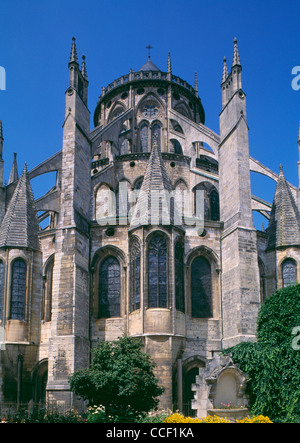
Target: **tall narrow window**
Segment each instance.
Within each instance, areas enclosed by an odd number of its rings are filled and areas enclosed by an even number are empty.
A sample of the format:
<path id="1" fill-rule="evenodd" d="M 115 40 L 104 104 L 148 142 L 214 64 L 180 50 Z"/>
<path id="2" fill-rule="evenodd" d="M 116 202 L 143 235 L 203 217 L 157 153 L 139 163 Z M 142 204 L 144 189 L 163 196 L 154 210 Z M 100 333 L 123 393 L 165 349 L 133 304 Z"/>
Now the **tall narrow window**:
<path id="1" fill-rule="evenodd" d="M 120 317 L 120 294 L 121 290 L 120 267 L 119 261 L 113 256 L 109 256 L 102 262 L 100 267 L 99 274 L 99 318 L 103 318 Z"/>
<path id="2" fill-rule="evenodd" d="M 42 319 L 46 322 L 51 321 L 52 313 L 52 298 L 53 280 L 53 276 L 54 260 L 52 259 L 50 263 L 47 266 L 45 271 L 44 284 L 43 305 Z"/>
<path id="3" fill-rule="evenodd" d="M 130 251 L 131 259 L 131 312 L 140 309 L 141 287 L 141 252 L 139 242 L 136 240 L 132 242 Z"/>
<path id="4" fill-rule="evenodd" d="M 197 318 L 208 318 L 212 317 L 212 285 L 211 266 L 209 262 L 203 257 L 199 256 L 192 261 L 191 272 L 191 290 L 192 312 L 192 317 Z"/>
<path id="5" fill-rule="evenodd" d="M 266 281 L 265 268 L 264 264 L 260 258 L 258 260 L 259 271 L 260 279 L 260 295 L 262 305 L 265 301 L 266 297 Z"/>
<path id="6" fill-rule="evenodd" d="M 3 261 L 0 261 L 0 322 L 2 319 L 3 307 L 3 303 L 4 285 L 4 265 Z"/>
<path id="7" fill-rule="evenodd" d="M 287 287 L 293 285 L 295 285 L 297 280 L 297 273 L 296 266 L 295 262 L 291 259 L 288 259 L 283 262 L 282 267 L 283 287 Z"/>
<path id="8" fill-rule="evenodd" d="M 211 216 L 211 220 L 214 221 L 219 221 L 220 219 L 219 199 L 219 195 L 217 191 L 213 190 L 210 194 L 210 200 Z"/>
<path id="9" fill-rule="evenodd" d="M 156 234 L 149 243 L 148 250 L 148 308 L 167 308 L 168 296 L 168 281 L 167 276 L 168 272 L 167 265 L 167 244 L 163 236 L 159 234 Z"/>
<path id="10" fill-rule="evenodd" d="M 149 152 L 149 134 L 148 136 L 149 130 L 148 125 L 145 123 L 143 123 L 140 128 L 140 152 Z"/>
<path id="11" fill-rule="evenodd" d="M 12 269 L 11 297 L 10 304 L 10 318 L 13 319 L 24 320 L 25 316 L 25 308 L 26 286 L 26 263 L 22 259 L 18 259 L 13 262 Z"/>
<path id="12" fill-rule="evenodd" d="M 184 273 L 183 258 L 184 254 L 183 245 L 179 242 L 178 241 L 175 247 L 175 290 L 176 308 L 178 311 L 185 312 L 184 288 Z"/>
<path id="13" fill-rule="evenodd" d="M 159 124 L 155 123 L 152 127 L 152 147 L 155 139 L 159 147 L 161 147 L 161 128 Z"/>

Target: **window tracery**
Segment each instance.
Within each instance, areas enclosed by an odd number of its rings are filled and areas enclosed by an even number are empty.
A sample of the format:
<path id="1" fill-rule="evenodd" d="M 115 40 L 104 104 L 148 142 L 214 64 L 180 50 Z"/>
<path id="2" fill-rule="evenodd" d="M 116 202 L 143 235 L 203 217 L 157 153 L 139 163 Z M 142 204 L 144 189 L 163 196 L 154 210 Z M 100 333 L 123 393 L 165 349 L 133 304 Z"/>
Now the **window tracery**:
<path id="1" fill-rule="evenodd" d="M 210 318 L 213 316 L 212 311 L 212 283 L 211 266 L 207 259 L 202 256 L 199 256 L 194 259 L 191 266 L 191 291 L 192 313 L 192 317 L 197 318 Z"/>
<path id="2" fill-rule="evenodd" d="M 109 256 L 101 263 L 99 271 L 99 318 L 103 318 L 120 317 L 120 302 L 121 282 L 120 265 L 118 260 L 113 256 Z"/>
<path id="3" fill-rule="evenodd" d="M 148 248 L 148 308 L 167 308 L 168 298 L 168 289 L 167 252 L 167 242 L 161 234 L 155 234 L 149 243 Z"/>
<path id="4" fill-rule="evenodd" d="M 10 304 L 10 319 L 24 320 L 25 316 L 25 308 L 26 286 L 26 274 L 27 266 L 23 259 L 18 259 L 13 262 L 12 269 L 11 297 Z"/>

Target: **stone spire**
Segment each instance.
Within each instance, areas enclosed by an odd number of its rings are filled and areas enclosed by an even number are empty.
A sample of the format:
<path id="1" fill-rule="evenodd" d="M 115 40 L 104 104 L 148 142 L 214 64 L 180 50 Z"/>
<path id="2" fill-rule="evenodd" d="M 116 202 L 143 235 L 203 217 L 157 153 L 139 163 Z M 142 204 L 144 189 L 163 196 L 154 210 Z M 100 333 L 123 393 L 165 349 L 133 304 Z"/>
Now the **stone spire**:
<path id="1" fill-rule="evenodd" d="M 279 179 L 278 180 L 273 203 L 270 221 L 267 231 L 269 236 L 268 243 L 268 249 L 284 246 L 300 245 L 300 214 L 288 183 L 285 178 L 282 165 L 280 165 Z"/>
<path id="2" fill-rule="evenodd" d="M 84 79 L 87 80 L 87 72 L 85 59 L 86 59 L 85 55 L 82 55 L 82 60 L 81 73 Z"/>
<path id="3" fill-rule="evenodd" d="M 222 81 L 222 85 L 225 82 L 228 77 L 229 73 L 228 75 L 227 59 L 228 58 L 224 57 L 223 62 L 223 70 Z"/>
<path id="4" fill-rule="evenodd" d="M 152 150 L 146 169 L 143 182 L 134 210 L 130 226 L 133 228 L 145 225 L 169 225 L 174 224 L 174 201 L 169 199 L 170 194 L 172 191 L 172 185 L 167 173 L 162 157 L 158 143 L 156 139 L 154 139 Z"/>
<path id="5" fill-rule="evenodd" d="M 172 73 L 171 58 L 171 54 L 172 53 L 168 52 L 168 56 L 167 73 L 167 78 L 170 82 L 172 79 Z"/>
<path id="6" fill-rule="evenodd" d="M 8 184 L 10 184 L 14 182 L 19 178 L 17 162 L 17 153 L 14 153 L 14 158 L 10 174 Z"/>
<path id="7" fill-rule="evenodd" d="M 172 74 L 171 58 L 171 54 L 172 53 L 168 52 L 168 59 L 167 72 L 168 74 Z"/>
<path id="8" fill-rule="evenodd" d="M 72 46 L 71 51 L 70 60 L 69 62 L 71 63 L 76 62 L 74 63 L 78 63 L 78 57 L 77 55 L 76 40 L 74 36 L 72 39 Z"/>
<path id="9" fill-rule="evenodd" d="M 232 66 L 236 66 L 237 65 L 241 66 L 239 51 L 237 43 L 237 38 L 235 38 L 234 41 L 234 50 L 233 61 Z"/>
<path id="10" fill-rule="evenodd" d="M 197 97 L 198 95 L 198 85 L 197 72 L 195 72 L 195 82 L 194 87 L 196 95 Z"/>
<path id="11" fill-rule="evenodd" d="M 0 247 L 5 247 L 28 248 L 39 250 L 40 246 L 38 237 L 39 227 L 36 212 L 34 199 L 30 182 L 27 172 L 27 165 L 25 164 L 22 174 L 15 189 L 14 193 L 10 201 L 0 229 Z"/>

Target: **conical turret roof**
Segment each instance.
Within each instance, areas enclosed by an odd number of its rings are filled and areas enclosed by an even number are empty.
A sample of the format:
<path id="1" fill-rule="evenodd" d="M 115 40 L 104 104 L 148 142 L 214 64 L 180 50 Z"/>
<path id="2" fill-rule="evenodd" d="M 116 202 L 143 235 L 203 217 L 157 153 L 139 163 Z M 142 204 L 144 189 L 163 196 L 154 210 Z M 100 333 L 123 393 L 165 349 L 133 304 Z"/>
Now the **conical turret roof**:
<path id="1" fill-rule="evenodd" d="M 274 198 L 270 221 L 267 231 L 269 236 L 268 243 L 268 248 L 273 248 L 292 245 L 300 245 L 300 214 L 288 183 L 285 178 L 283 172 L 282 167 L 280 167 L 280 173 Z"/>
<path id="2" fill-rule="evenodd" d="M 138 70 L 140 71 L 160 71 L 160 70 L 151 60 L 149 56 L 148 59 L 146 63 Z"/>
<path id="3" fill-rule="evenodd" d="M 163 162 L 162 156 L 160 150 L 157 140 L 154 140 L 152 150 L 146 169 L 143 182 L 139 194 L 134 210 L 130 227 L 135 227 L 145 225 L 167 225 L 174 224 L 174 199 L 170 197 L 172 190 L 172 185 Z"/>
<path id="4" fill-rule="evenodd" d="M 26 163 L 13 195 L 10 201 L 5 215 L 0 228 L 0 247 L 8 247 L 40 249 L 39 239 L 38 236 L 39 228 L 31 185 L 28 177 Z"/>

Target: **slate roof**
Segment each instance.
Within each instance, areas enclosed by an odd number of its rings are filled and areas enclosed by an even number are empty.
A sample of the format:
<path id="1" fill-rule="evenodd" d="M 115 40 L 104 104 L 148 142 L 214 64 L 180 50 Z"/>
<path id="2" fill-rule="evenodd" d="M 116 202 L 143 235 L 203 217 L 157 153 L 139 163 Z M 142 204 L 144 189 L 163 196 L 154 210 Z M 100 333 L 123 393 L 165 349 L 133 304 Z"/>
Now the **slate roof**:
<path id="1" fill-rule="evenodd" d="M 146 169 L 143 182 L 139 194 L 134 210 L 130 226 L 135 227 L 145 225 L 167 225 L 174 224 L 174 199 L 171 199 L 169 206 L 163 203 L 164 200 L 156 198 L 158 195 L 158 191 L 166 191 L 168 199 L 168 193 L 172 192 L 172 185 L 166 170 L 157 141 L 154 140 L 150 157 Z M 163 192 L 159 195 L 164 195 Z"/>
<path id="2" fill-rule="evenodd" d="M 141 71 L 160 71 L 160 69 L 152 62 L 150 58 L 148 58 L 147 62 L 138 70 Z"/>
<path id="3" fill-rule="evenodd" d="M 270 221 L 267 231 L 269 236 L 268 243 L 268 249 L 284 246 L 295 245 L 300 245 L 300 214 L 288 183 L 285 178 L 281 167 L 278 181 L 273 203 Z"/>
<path id="4" fill-rule="evenodd" d="M 5 215 L 0 228 L 0 247 L 5 247 L 28 248 L 40 250 L 40 245 L 38 236 L 39 228 L 32 189 L 30 183 L 27 172 L 27 167 L 25 163 L 24 170 L 19 180 L 13 195 L 10 201 Z"/>

